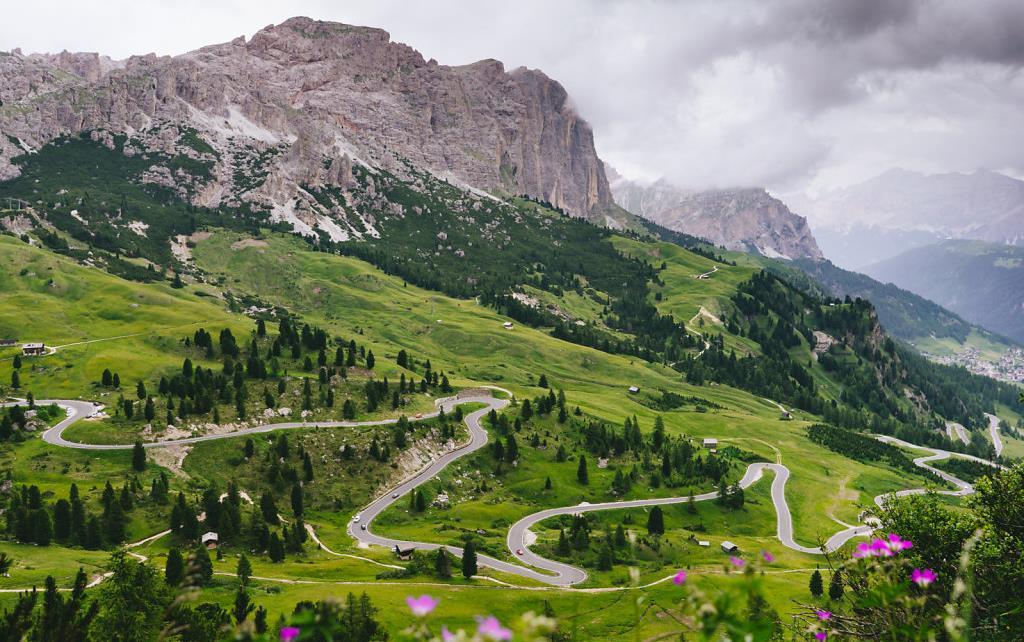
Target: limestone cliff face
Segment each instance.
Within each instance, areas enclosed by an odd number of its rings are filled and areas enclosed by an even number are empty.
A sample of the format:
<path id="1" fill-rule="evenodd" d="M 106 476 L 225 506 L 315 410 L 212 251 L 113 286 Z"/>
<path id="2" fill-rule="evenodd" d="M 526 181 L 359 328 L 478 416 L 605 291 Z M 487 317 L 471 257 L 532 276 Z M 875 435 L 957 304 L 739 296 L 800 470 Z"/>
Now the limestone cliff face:
<path id="1" fill-rule="evenodd" d="M 248 41 L 243 38 L 173 57 L 137 56 L 119 62 L 94 54 L 22 55 L 18 49 L 0 59 L 0 180 L 18 175 L 10 159 L 60 136 L 102 130 L 98 137 L 126 134 L 135 153 L 183 154 L 213 164 L 209 178 L 180 191 L 199 204 L 211 206 L 248 201 L 283 213 L 304 198 L 302 184 L 330 184 L 345 188 L 353 162 L 401 174 L 407 163 L 466 186 L 511 195 L 523 194 L 547 201 L 573 215 L 602 222 L 614 205 L 603 166 L 595 153 L 591 127 L 575 112 L 563 87 L 539 71 L 522 68 L 507 72 L 499 61 L 487 60 L 464 66 L 441 66 L 378 29 L 296 18 L 265 28 Z M 153 181 L 174 184 L 175 175 L 155 168 Z M 249 171 L 258 158 L 262 164 L 255 180 Z"/>
<path id="2" fill-rule="evenodd" d="M 670 229 L 700 237 L 731 250 L 759 253 L 772 258 L 796 259 L 800 258 L 821 259 L 822 255 L 805 218 L 792 213 L 785 204 L 759 188 L 745 188 L 703 191 L 682 190 L 662 180 L 645 187 L 618 177 L 611 182 L 615 200 L 619 205 L 633 213 Z"/>

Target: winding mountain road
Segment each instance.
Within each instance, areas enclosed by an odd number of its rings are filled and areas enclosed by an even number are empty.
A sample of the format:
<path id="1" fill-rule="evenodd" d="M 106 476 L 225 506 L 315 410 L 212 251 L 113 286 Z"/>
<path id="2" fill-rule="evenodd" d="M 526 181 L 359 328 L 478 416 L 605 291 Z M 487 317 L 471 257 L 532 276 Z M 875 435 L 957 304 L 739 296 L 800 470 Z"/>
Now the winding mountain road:
<path id="1" fill-rule="evenodd" d="M 989 421 L 989 429 L 995 452 L 997 457 L 1001 457 L 1003 449 L 1003 444 L 1001 440 L 999 425 L 1000 420 L 997 416 L 987 413 L 986 416 Z"/>
<path id="2" fill-rule="evenodd" d="M 373 520 L 420 485 L 435 478 L 450 464 L 483 448 L 489 439 L 481 421 L 492 410 L 501 410 L 509 404 L 509 400 L 477 392 L 435 400 L 436 407 L 448 413 L 460 404 L 479 403 L 486 406 L 464 416 L 470 439 L 463 445 L 441 456 L 369 504 L 348 526 L 348 533 L 362 545 L 376 545 L 391 548 L 433 550 L 444 547 L 457 556 L 462 556 L 463 549 L 434 543 L 404 541 L 376 534 L 370 529 Z M 479 565 L 559 587 L 569 587 L 587 580 L 587 572 L 577 567 L 541 557 L 529 549 L 530 528 L 549 518 L 578 513 L 679 504 L 691 501 L 688 496 L 597 503 L 546 509 L 521 518 L 509 529 L 506 540 L 509 551 L 524 563 L 518 564 L 478 554 Z M 796 542 L 793 533 L 793 520 L 785 497 L 785 487 L 791 473 L 782 463 L 757 462 L 749 465 L 738 485 L 746 489 L 761 479 L 766 471 L 772 472 L 771 496 L 777 517 L 777 538 L 787 548 L 809 554 L 820 554 L 836 550 L 855 537 L 869 536 L 875 529 L 870 525 L 852 526 L 836 532 L 820 547 L 807 547 Z M 102 407 L 90 402 L 75 400 L 38 400 L 37 405 L 57 404 L 66 410 L 67 417 L 42 434 L 43 441 L 56 446 L 88 450 L 125 450 L 134 446 L 126 444 L 85 444 L 66 440 L 62 433 L 76 421 L 95 415 Z M 288 429 L 326 427 L 353 427 L 394 424 L 397 418 L 373 421 L 290 422 L 260 425 L 233 432 L 143 443 L 146 448 L 189 444 Z M 911 444 L 893 437 L 876 435 L 880 441 L 908 448 L 926 451 L 930 454 L 913 460 L 916 465 L 940 477 L 958 489 L 937 491 L 957 497 L 974 492 L 972 485 L 928 464 L 953 456 L 949 451 Z M 882 507 L 888 497 L 925 493 L 925 488 L 913 488 L 879 496 L 873 501 Z M 707 501 L 718 497 L 717 491 L 695 495 L 692 501 Z M 998 468 L 1004 467 L 983 459 L 957 453 L 956 455 Z M 437 411 L 410 420 L 414 421 L 437 417 Z M 492 389 L 513 396 L 505 389 L 487 386 Z"/>

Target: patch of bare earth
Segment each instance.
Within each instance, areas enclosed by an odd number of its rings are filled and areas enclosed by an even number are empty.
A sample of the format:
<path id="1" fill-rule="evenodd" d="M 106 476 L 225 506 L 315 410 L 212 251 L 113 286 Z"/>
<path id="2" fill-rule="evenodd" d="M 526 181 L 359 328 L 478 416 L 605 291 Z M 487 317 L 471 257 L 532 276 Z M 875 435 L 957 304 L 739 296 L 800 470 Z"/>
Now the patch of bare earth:
<path id="1" fill-rule="evenodd" d="M 243 239 L 235 242 L 230 246 L 232 250 L 238 251 L 239 250 L 250 247 L 267 247 L 268 243 L 264 240 L 254 239 Z"/>

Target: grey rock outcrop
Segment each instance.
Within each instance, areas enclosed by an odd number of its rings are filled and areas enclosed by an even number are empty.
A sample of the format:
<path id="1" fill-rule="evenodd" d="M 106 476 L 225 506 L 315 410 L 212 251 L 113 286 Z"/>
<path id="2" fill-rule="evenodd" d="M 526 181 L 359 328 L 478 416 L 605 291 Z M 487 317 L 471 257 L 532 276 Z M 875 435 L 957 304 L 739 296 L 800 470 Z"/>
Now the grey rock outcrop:
<path id="1" fill-rule="evenodd" d="M 646 187 L 616 176 L 611 184 L 617 204 L 629 211 L 669 229 L 700 237 L 731 250 L 760 253 L 771 258 L 799 259 L 822 259 L 822 254 L 805 218 L 794 214 L 784 203 L 760 188 L 745 188 L 699 191 L 682 190 L 661 179 Z"/>
<path id="2" fill-rule="evenodd" d="M 73 53 L 24 55 L 17 51 L 0 55 L 0 178 L 11 179 L 20 171 L 10 160 L 58 137 L 95 129 L 129 136 L 126 153 L 184 155 L 212 165 L 208 177 L 180 188 L 180 193 L 196 203 L 211 206 L 248 201 L 288 218 L 297 201 L 308 200 L 301 187 L 306 184 L 351 185 L 353 163 L 401 174 L 406 163 L 453 181 L 498 194 L 525 195 L 553 204 L 571 214 L 602 222 L 615 208 L 602 163 L 595 153 L 591 128 L 575 111 L 563 87 L 539 71 L 520 68 L 507 72 L 499 61 L 486 60 L 463 66 L 441 66 L 378 29 L 296 18 L 260 30 L 249 40 L 239 38 L 174 57 L 147 55 L 116 61 L 94 54 Z"/>

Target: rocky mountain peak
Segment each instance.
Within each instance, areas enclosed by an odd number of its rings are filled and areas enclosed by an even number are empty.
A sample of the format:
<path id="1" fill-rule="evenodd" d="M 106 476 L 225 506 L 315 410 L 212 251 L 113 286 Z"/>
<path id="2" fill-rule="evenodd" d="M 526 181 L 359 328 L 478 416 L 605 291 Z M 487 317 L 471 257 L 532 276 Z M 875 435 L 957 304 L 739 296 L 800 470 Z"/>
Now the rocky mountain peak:
<path id="1" fill-rule="evenodd" d="M 526 195 L 602 223 L 615 208 L 602 164 L 595 153 L 591 128 L 575 111 L 564 88 L 541 72 L 522 68 L 507 71 L 500 61 L 487 59 L 459 67 L 436 64 L 405 44 L 393 42 L 385 30 L 296 17 L 262 29 L 249 39 L 239 38 L 177 56 L 141 55 L 117 62 L 93 53 L 0 57 L 0 179 L 15 177 L 20 171 L 12 159 L 62 136 L 88 132 L 112 148 L 116 137 L 127 136 L 126 153 L 191 159 L 167 168 L 156 162 L 144 179 L 175 190 L 182 197 L 204 206 L 248 204 L 290 221 L 295 208 L 316 211 L 316 203 L 302 188 L 303 183 L 347 185 L 349 178 L 340 160 L 401 174 L 410 166 L 497 195 Z M 195 175 L 183 170 L 197 163 L 208 168 Z M 311 218 L 296 229 L 309 230 Z"/>
<path id="2" fill-rule="evenodd" d="M 805 218 L 795 214 L 781 201 L 762 188 L 748 187 L 700 191 L 681 189 L 663 178 L 646 186 L 625 179 L 615 174 L 616 178 L 611 185 L 617 204 L 633 213 L 670 229 L 706 239 L 731 250 L 760 253 L 771 258 L 796 259 L 800 258 L 819 259 L 823 256 Z"/>

